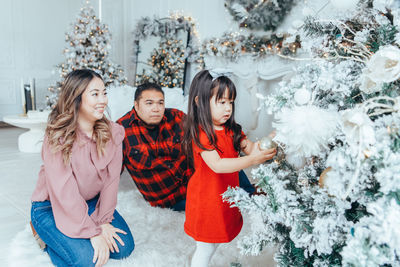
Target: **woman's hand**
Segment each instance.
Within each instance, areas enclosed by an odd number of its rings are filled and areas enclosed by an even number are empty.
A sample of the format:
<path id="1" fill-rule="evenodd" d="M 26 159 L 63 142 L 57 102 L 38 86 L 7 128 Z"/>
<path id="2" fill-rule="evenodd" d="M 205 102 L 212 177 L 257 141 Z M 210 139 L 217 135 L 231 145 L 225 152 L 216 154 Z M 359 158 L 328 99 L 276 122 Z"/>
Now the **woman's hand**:
<path id="1" fill-rule="evenodd" d="M 90 241 L 94 250 L 93 263 L 96 263 L 95 267 L 100 267 L 107 263 L 110 254 L 108 246 L 106 241 L 102 235 L 101 234 L 90 238 Z"/>
<path id="2" fill-rule="evenodd" d="M 104 238 L 110 251 L 114 253 L 115 251 L 118 252 L 119 252 L 119 250 L 118 246 L 115 241 L 116 239 L 123 247 L 124 245 L 124 243 L 117 233 L 127 234 L 126 232 L 120 229 L 116 228 L 110 224 L 108 223 L 101 225 L 102 230 L 102 234 L 101 234 Z"/>

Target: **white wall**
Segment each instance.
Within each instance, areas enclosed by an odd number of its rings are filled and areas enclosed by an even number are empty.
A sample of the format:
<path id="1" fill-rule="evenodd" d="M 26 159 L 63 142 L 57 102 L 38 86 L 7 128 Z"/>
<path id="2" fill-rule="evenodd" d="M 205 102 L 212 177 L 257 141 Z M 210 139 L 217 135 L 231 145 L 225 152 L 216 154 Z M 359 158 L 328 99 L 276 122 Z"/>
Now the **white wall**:
<path id="1" fill-rule="evenodd" d="M 64 46 L 65 32 L 68 25 L 75 15 L 79 10 L 81 0 L 56 1 L 52 0 L 0 0 L 0 115 L 0 120 L 4 115 L 11 114 L 18 114 L 22 112 L 22 104 L 20 92 L 21 79 L 35 78 L 36 80 L 38 106 L 40 107 L 44 105 L 47 88 L 58 77 L 52 71 L 55 65 L 63 60 L 62 51 Z"/>

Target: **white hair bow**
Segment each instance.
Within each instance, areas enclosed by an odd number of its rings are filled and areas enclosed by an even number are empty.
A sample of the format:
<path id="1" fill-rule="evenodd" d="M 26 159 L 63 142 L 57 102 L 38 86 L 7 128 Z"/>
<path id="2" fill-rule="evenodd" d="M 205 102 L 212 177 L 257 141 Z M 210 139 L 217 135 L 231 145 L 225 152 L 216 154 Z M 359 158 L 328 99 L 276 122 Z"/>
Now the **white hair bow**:
<path id="1" fill-rule="evenodd" d="M 233 71 L 230 69 L 218 68 L 214 68 L 216 69 L 209 70 L 210 75 L 213 77 L 213 81 L 217 78 L 222 76 L 229 77 L 232 75 L 233 75 Z"/>

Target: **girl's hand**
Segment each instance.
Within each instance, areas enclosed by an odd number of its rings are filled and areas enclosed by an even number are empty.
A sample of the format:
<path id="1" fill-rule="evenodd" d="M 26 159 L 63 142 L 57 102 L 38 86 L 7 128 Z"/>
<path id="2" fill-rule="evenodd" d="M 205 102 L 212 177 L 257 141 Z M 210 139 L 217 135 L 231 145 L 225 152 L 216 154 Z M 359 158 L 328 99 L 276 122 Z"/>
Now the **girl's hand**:
<path id="1" fill-rule="evenodd" d="M 259 147 L 259 141 L 254 144 L 256 144 L 251 152 L 251 153 L 249 156 L 253 157 L 253 165 L 264 163 L 266 161 L 271 159 L 275 156 L 277 152 L 275 148 L 265 150 L 261 150 Z"/>
<path id="2" fill-rule="evenodd" d="M 90 238 L 90 241 L 94 250 L 93 263 L 96 263 L 95 267 L 100 267 L 106 264 L 109 258 L 109 249 L 106 241 L 102 235 L 101 234 Z"/>
<path id="3" fill-rule="evenodd" d="M 268 135 L 272 140 L 276 135 L 276 130 L 274 130 Z"/>
<path id="4" fill-rule="evenodd" d="M 101 225 L 102 230 L 102 234 L 101 234 L 104 238 L 110 251 L 113 253 L 116 251 L 117 252 L 119 252 L 119 250 L 118 246 L 115 241 L 116 239 L 123 247 L 124 245 L 124 243 L 117 233 L 127 234 L 126 232 L 120 229 L 116 228 L 110 224 L 108 223 Z"/>

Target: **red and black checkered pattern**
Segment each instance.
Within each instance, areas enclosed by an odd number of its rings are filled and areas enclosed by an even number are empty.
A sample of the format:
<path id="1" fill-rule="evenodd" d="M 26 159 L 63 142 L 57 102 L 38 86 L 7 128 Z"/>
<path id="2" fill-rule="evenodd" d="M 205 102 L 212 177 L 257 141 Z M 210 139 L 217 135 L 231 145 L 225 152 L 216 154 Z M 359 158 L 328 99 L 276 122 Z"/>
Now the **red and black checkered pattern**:
<path id="1" fill-rule="evenodd" d="M 137 115 L 136 110 L 132 110 L 116 121 L 125 128 L 125 135 L 123 152 L 124 156 L 123 164 L 128 170 L 139 190 L 147 201 L 153 206 L 171 207 L 178 202 L 186 198 L 186 189 L 188 181 L 193 172 L 192 167 L 186 159 L 181 146 L 183 137 L 183 128 L 182 121 L 185 114 L 177 109 L 166 109 L 162 120 L 159 126 L 159 131 L 157 141 L 153 140 L 144 124 Z"/>

